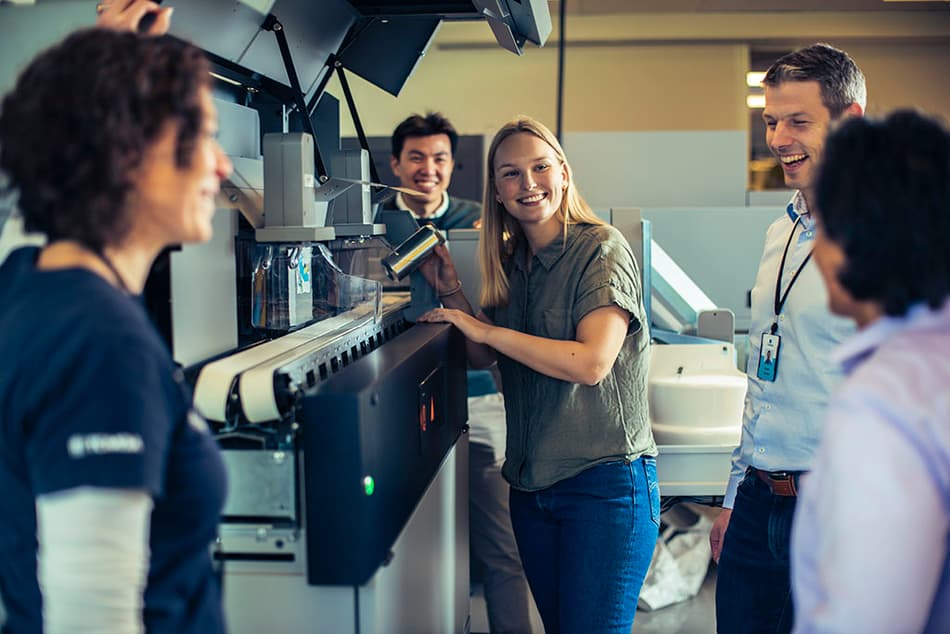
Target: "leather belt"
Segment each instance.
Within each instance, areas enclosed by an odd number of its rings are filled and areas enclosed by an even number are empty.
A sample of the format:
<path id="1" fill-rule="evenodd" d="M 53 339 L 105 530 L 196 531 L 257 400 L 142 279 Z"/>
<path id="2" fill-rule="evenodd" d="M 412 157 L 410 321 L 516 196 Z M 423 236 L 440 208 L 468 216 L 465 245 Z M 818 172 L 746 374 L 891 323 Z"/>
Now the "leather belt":
<path id="1" fill-rule="evenodd" d="M 750 467 L 750 470 L 763 482 L 768 486 L 774 495 L 786 497 L 797 497 L 798 493 L 798 480 L 801 472 L 787 472 L 783 471 L 771 472 L 765 471 Z"/>

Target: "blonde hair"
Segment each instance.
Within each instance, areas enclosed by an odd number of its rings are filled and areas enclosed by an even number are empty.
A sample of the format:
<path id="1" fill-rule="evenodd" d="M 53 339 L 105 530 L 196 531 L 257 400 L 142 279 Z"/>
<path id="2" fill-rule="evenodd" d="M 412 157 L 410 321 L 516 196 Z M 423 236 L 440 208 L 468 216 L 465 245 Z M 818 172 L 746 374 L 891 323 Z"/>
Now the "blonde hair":
<path id="1" fill-rule="evenodd" d="M 479 247 L 479 257 L 482 280 L 480 303 L 483 307 L 507 305 L 509 297 L 509 284 L 502 263 L 513 254 L 519 242 L 526 239 L 519 223 L 498 200 L 494 177 L 494 162 L 498 147 L 513 134 L 526 133 L 536 136 L 550 146 L 567 173 L 567 185 L 555 217 L 562 223 L 565 239 L 569 224 L 604 224 L 583 199 L 574 184 L 573 174 L 562 147 L 552 132 L 542 123 L 526 115 L 519 115 L 499 129 L 492 141 L 487 156 L 486 179 Z"/>

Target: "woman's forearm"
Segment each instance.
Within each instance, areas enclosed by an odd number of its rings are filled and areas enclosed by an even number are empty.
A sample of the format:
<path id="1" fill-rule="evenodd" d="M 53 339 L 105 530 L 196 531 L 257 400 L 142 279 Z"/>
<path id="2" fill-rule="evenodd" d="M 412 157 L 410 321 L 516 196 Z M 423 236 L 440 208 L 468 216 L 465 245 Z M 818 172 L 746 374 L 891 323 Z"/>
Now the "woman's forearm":
<path id="1" fill-rule="evenodd" d="M 485 343 L 494 349 L 542 374 L 568 382 L 592 385 L 599 383 L 610 371 L 626 336 L 629 320 L 629 314 L 615 306 L 598 308 L 585 316 L 578 325 L 576 340 L 562 340 L 540 337 L 505 328 L 493 327 L 487 334 Z"/>

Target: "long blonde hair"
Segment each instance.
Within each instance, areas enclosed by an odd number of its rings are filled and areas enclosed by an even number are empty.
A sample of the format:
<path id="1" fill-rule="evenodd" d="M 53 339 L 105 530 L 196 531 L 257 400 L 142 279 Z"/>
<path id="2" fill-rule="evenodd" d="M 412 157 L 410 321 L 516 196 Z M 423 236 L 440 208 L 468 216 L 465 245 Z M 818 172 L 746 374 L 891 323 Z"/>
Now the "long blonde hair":
<path id="1" fill-rule="evenodd" d="M 509 297 L 509 283 L 503 268 L 503 261 L 512 255 L 519 242 L 526 239 L 519 223 L 498 200 L 494 177 L 494 161 L 499 146 L 509 137 L 518 133 L 528 133 L 540 138 L 552 148 L 567 174 L 567 186 L 555 216 L 563 224 L 565 239 L 569 224 L 607 224 L 598 218 L 581 196 L 574 183 L 573 173 L 562 148 L 554 134 L 542 123 L 526 115 L 519 115 L 500 128 L 493 139 L 488 152 L 479 250 L 482 284 L 480 303 L 483 307 L 507 305 Z"/>

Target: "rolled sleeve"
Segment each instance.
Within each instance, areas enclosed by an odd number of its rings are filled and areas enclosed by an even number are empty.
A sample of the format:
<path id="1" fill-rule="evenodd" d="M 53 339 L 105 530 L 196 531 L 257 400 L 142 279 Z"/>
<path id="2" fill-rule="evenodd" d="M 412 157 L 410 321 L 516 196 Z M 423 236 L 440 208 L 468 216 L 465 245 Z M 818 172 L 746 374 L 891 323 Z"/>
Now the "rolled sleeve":
<path id="1" fill-rule="evenodd" d="M 615 305 L 626 311 L 632 320 L 640 321 L 641 292 L 638 268 L 632 254 L 626 244 L 622 239 L 606 239 L 601 241 L 585 271 L 581 284 L 583 291 L 574 305 L 572 317 L 576 323 L 593 310 L 606 306 Z"/>

